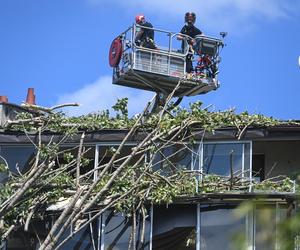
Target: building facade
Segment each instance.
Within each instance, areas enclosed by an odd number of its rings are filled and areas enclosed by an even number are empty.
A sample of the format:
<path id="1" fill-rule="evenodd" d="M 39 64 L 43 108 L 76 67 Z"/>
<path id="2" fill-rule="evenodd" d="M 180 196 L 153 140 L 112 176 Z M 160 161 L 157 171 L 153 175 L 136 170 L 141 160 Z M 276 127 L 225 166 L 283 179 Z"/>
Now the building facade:
<path id="1" fill-rule="evenodd" d="M 159 250 L 178 249 L 200 250 L 213 249 L 251 249 L 256 250 L 281 249 L 282 239 L 280 235 L 280 224 L 295 213 L 297 206 L 297 186 L 296 181 L 300 168 L 300 126 L 289 125 L 246 129 L 242 139 L 238 140 L 236 136 L 237 132 L 235 128 L 226 128 L 215 130 L 212 134 L 200 130 L 194 143 L 186 142 L 184 146 L 180 145 L 172 145 L 163 149 L 164 156 L 157 154 L 153 166 L 153 171 L 159 171 L 164 175 L 169 175 L 174 171 L 187 170 L 198 173 L 196 180 L 198 187 L 206 176 L 212 175 L 227 178 L 237 177 L 243 180 L 247 180 L 250 184 L 239 189 L 221 192 L 212 190 L 195 192 L 193 196 L 176 198 L 172 204 L 148 204 L 145 223 L 143 224 L 139 216 L 136 220 L 136 249 L 155 249 Z M 112 211 L 107 211 L 74 236 L 60 249 L 128 249 L 132 227 L 132 221 L 127 219 L 123 214 Z M 6 161 L 12 173 L 21 174 L 25 172 L 30 162 L 35 157 L 35 148 L 31 142 L 35 140 L 36 135 L 26 135 L 20 132 L 2 131 L 0 135 L 0 162 Z M 48 207 L 46 219 L 33 221 L 26 232 L 22 229 L 15 230 L 2 245 L 3 249 L 38 249 L 40 243 L 49 231 L 59 214 L 60 209 L 59 204 Z M 111 157 L 105 153 L 110 149 L 119 145 L 126 134 L 127 130 L 102 130 L 87 133 L 84 144 L 88 150 L 86 157 L 90 160 L 88 166 L 80 173 L 83 174 L 98 166 L 100 161 L 108 162 Z M 288 189 L 275 190 L 271 186 L 269 190 L 259 191 L 254 183 L 264 183 L 268 178 L 283 185 L 287 185 Z M 131 150 L 144 135 L 140 134 L 132 137 L 125 145 L 121 153 L 120 157 L 130 154 Z M 71 149 L 79 140 L 79 134 L 67 141 L 61 148 Z M 58 140 L 62 135 L 54 135 L 45 133 L 43 137 L 44 142 L 54 137 Z M 0 180 L 3 185 L 8 177 L 6 173 L 0 173 Z M 76 225 L 71 225 L 64 237 L 72 233 Z M 96 170 L 91 179 L 98 179 Z M 175 169 L 169 168 L 171 162 Z M 93 216 L 92 210 L 87 216 Z M 295 235 L 289 235 L 294 241 Z M 286 177 L 291 178 L 287 184 Z"/>

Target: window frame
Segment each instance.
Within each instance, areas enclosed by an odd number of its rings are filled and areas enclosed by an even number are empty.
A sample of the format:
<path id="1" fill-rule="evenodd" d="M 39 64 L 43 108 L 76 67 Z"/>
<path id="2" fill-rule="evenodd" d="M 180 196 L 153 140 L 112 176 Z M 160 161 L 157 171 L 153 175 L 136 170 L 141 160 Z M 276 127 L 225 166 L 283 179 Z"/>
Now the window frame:
<path id="1" fill-rule="evenodd" d="M 203 164 L 204 150 L 204 145 L 208 145 L 229 144 L 243 144 L 242 151 L 242 175 L 243 179 L 245 177 L 244 173 L 245 167 L 245 148 L 247 143 L 249 146 L 249 180 L 252 181 L 252 141 L 250 140 L 244 140 L 242 141 L 201 141 L 194 143 L 199 146 L 195 148 L 195 152 L 197 149 L 197 153 L 192 153 L 191 158 L 192 156 L 191 165 L 191 170 L 194 171 L 198 171 L 203 174 L 203 168 L 204 162 Z M 195 163 L 198 161 L 198 169 L 194 169 Z M 197 154 L 200 155 L 199 160 L 197 158 Z M 202 175 L 199 176 L 200 180 L 202 180 Z"/>

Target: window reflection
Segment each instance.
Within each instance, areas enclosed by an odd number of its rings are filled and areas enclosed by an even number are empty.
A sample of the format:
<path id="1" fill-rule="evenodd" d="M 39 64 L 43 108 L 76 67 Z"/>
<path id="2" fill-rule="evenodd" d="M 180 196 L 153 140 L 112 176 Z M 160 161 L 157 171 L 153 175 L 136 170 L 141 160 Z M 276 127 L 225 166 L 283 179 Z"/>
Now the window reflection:
<path id="1" fill-rule="evenodd" d="M 0 249 L 3 250 L 26 250 L 37 249 L 38 243 L 38 239 L 33 232 L 26 232 L 22 230 L 17 230 L 19 231 L 12 231 L 12 232 L 6 242 L 6 247 Z"/>
<path id="2" fill-rule="evenodd" d="M 258 205 L 256 206 L 255 215 L 255 244 L 256 250 L 271 250 L 275 249 L 276 241 L 276 232 L 276 206 L 272 205 Z"/>
<path id="3" fill-rule="evenodd" d="M 263 154 L 253 154 L 252 157 L 252 179 L 256 180 L 258 182 L 263 181 L 265 178 L 265 155 Z"/>
<path id="4" fill-rule="evenodd" d="M 80 175 L 86 177 L 81 179 L 81 182 L 89 182 L 94 179 L 93 178 L 94 172 L 93 173 L 94 165 L 95 151 L 95 147 L 91 146 L 83 146 L 82 151 L 84 153 L 81 158 Z M 58 149 L 60 153 L 56 159 L 56 164 L 53 168 L 58 168 L 69 163 L 73 160 L 76 160 L 78 155 L 78 150 L 79 150 L 78 146 L 72 147 L 63 146 Z M 76 163 L 72 163 L 66 170 L 67 173 L 74 177 L 76 176 Z"/>
<path id="5" fill-rule="evenodd" d="M 246 218 L 238 218 L 236 214 L 238 207 L 232 206 L 210 205 L 212 206 L 201 206 L 201 224 L 200 231 L 201 249 L 206 250 L 211 250 L 220 249 L 227 250 L 233 249 L 235 246 L 235 239 L 241 235 L 245 237 L 246 231 Z"/>
<path id="6" fill-rule="evenodd" d="M 208 174 L 212 174 L 223 175 L 229 176 L 231 172 L 231 164 L 232 166 L 232 170 L 234 174 L 241 174 L 243 166 L 243 144 L 231 143 L 225 144 L 204 144 L 203 151 L 203 169 L 204 173 Z"/>
<path id="7" fill-rule="evenodd" d="M 154 207 L 153 224 L 153 233 L 152 246 L 154 250 L 183 250 L 185 249 L 192 250 L 196 249 L 196 223 L 197 225 L 196 206 L 194 205 L 173 205 L 175 206 L 163 207 Z"/>
<path id="8" fill-rule="evenodd" d="M 0 154 L 7 162 L 9 166 L 10 171 L 11 171 L 16 174 L 18 174 L 18 170 L 22 173 L 24 173 L 29 170 L 30 164 L 33 159 L 34 159 L 35 155 L 35 148 L 32 146 L 0 146 Z M 3 161 L 2 158 L 0 161 Z"/>
<path id="9" fill-rule="evenodd" d="M 252 174 L 250 171 L 251 159 L 252 155 L 251 157 L 251 145 L 250 143 L 247 143 L 243 144 L 244 148 L 243 150 L 244 154 L 244 158 L 243 162 L 244 166 L 244 176 L 246 177 L 250 177 Z"/>
<path id="10" fill-rule="evenodd" d="M 97 249 L 98 245 L 98 228 L 99 222 L 100 221 L 96 220 L 90 224 L 86 226 L 77 233 L 60 248 L 60 249 L 67 250 L 71 249 L 74 250 L 82 250 L 80 249 L 88 250 L 92 250 Z M 65 237 L 62 237 L 61 241 L 62 240 L 72 232 L 70 231 L 66 233 L 65 232 Z"/>
<path id="11" fill-rule="evenodd" d="M 57 218 L 46 217 L 43 221 L 39 220 L 34 221 L 30 224 L 28 232 L 24 232 L 23 228 L 18 229 L 11 234 L 7 241 L 7 250 L 27 249 L 25 250 L 39 249 L 40 245 L 40 242 L 43 242 L 47 236 L 51 228 Z M 58 249 L 65 250 L 82 250 L 80 249 L 88 250 L 92 250 L 99 249 L 100 245 L 100 240 L 99 227 L 102 221 L 97 219 L 90 224 L 86 226 L 81 230 L 75 234 Z M 60 243 L 69 236 L 72 232 L 72 228 L 68 228 L 68 229 L 60 238 L 58 243 Z"/>
<path id="12" fill-rule="evenodd" d="M 116 214 L 112 211 L 106 214 L 105 218 L 104 239 L 104 250 L 127 250 L 128 248 L 130 237 L 132 230 L 132 220 L 124 217 L 121 213 Z M 142 238 L 143 238 L 141 234 L 142 230 L 141 216 L 138 215 L 137 218 L 138 224 L 137 222 L 136 228 L 137 232 L 136 233 L 136 248 L 138 249 L 145 250 L 149 249 L 150 222 L 150 216 L 147 217 L 145 223 L 145 227 L 144 240 L 142 244 Z"/>
<path id="13" fill-rule="evenodd" d="M 41 220 L 32 220 L 30 224 L 29 223 L 28 231 L 26 232 L 24 231 L 24 227 L 16 227 L 18 228 L 12 231 L 12 232 L 7 239 L 6 243 L 6 247 L 0 249 L 3 250 L 28 250 L 39 249 L 40 244 L 39 243 L 44 241 L 48 234 L 51 226 L 53 223 L 52 217 L 46 216 Z"/>
<path id="14" fill-rule="evenodd" d="M 117 150 L 119 146 L 120 145 L 116 145 L 104 146 L 101 145 L 97 147 L 99 148 L 98 165 L 99 166 L 106 164 L 110 161 L 112 157 Z M 116 159 L 112 165 L 110 171 L 112 172 L 120 166 L 132 152 L 133 145 L 124 145 L 121 150 Z M 143 154 L 136 154 L 128 163 L 128 165 L 134 165 L 142 155 Z"/>
<path id="15" fill-rule="evenodd" d="M 181 144 L 169 146 L 162 149 L 156 153 L 153 163 L 153 170 L 156 171 L 160 170 L 164 175 L 174 174 L 176 171 L 184 169 L 198 170 L 202 167 L 204 174 L 214 174 L 228 176 L 231 174 L 231 167 L 234 175 L 250 177 L 251 153 L 251 143 L 229 143 L 207 143 L 199 144 L 194 146 Z"/>
<path id="16" fill-rule="evenodd" d="M 160 170 L 165 174 L 167 175 L 176 173 L 178 170 L 191 169 L 191 154 L 192 150 L 190 149 L 188 145 L 182 144 L 176 144 L 178 145 L 174 145 L 166 147 L 157 152 L 153 165 L 153 170 L 155 171 Z"/>

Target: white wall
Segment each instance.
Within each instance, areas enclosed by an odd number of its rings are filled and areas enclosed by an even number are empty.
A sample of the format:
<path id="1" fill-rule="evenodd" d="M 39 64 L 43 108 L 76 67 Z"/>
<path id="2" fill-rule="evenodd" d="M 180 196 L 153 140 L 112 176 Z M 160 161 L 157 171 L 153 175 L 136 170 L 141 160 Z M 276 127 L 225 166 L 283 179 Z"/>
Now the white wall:
<path id="1" fill-rule="evenodd" d="M 300 141 L 286 141 L 282 142 L 278 141 L 272 142 L 253 142 L 253 154 L 265 154 L 265 178 L 281 175 L 295 176 L 296 173 L 300 174 Z"/>

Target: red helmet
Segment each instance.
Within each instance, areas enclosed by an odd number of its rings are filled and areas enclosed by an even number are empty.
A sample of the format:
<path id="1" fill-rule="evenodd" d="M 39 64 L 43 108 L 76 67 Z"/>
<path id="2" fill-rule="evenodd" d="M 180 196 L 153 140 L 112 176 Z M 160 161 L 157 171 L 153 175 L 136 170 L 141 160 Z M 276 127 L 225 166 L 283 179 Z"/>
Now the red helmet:
<path id="1" fill-rule="evenodd" d="M 145 19 L 145 16 L 143 15 L 137 15 L 135 18 L 135 20 L 137 24 L 141 24 L 144 23 Z"/>
<path id="2" fill-rule="evenodd" d="M 187 12 L 185 15 L 185 22 L 190 24 L 194 24 L 196 20 L 196 16 L 195 13 L 191 12 Z"/>

